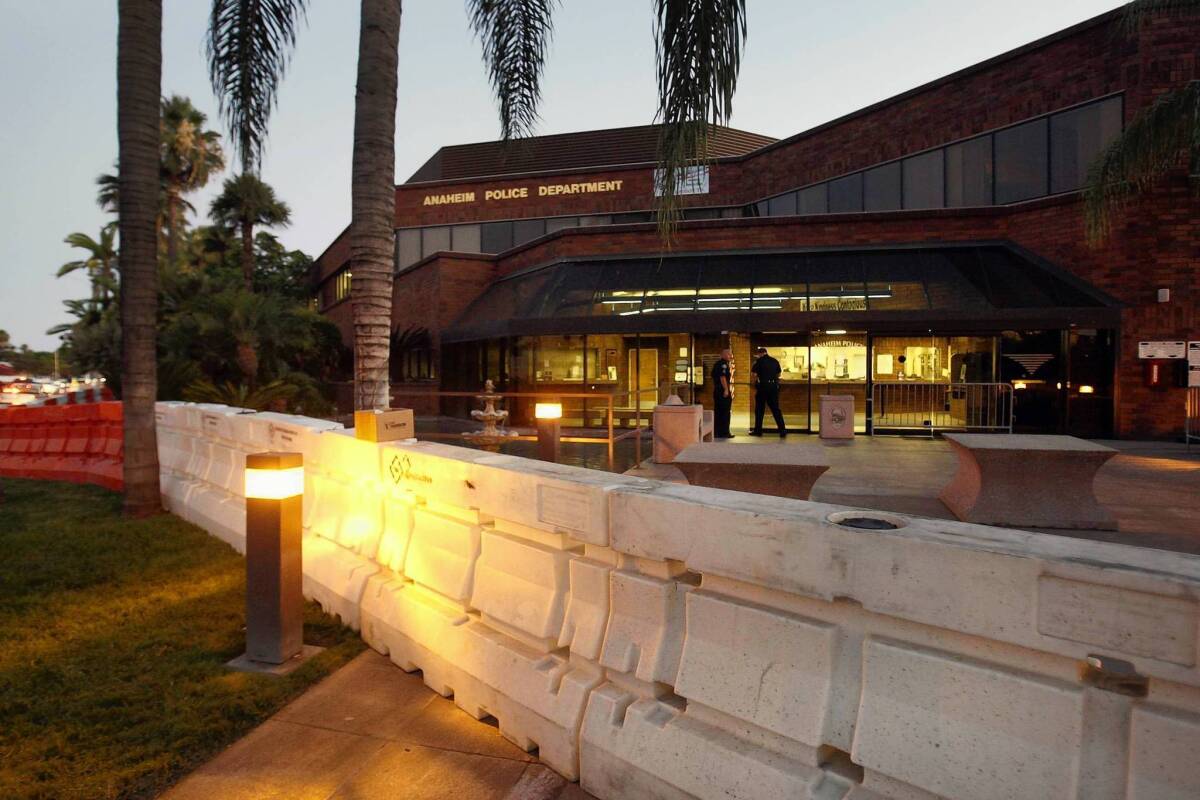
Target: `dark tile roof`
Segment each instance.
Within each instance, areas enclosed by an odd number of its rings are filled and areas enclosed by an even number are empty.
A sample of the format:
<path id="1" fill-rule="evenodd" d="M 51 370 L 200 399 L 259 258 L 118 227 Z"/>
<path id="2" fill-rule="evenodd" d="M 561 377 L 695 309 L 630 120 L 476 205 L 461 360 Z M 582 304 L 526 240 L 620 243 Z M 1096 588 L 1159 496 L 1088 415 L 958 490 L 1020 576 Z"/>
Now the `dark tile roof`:
<path id="1" fill-rule="evenodd" d="M 495 141 L 442 147 L 408 179 L 407 183 L 450 180 L 503 175 L 648 163 L 656 161 L 659 125 L 630 127 L 531 137 L 506 143 Z M 775 142 L 774 138 L 720 126 L 712 128 L 709 156 L 715 158 L 743 155 Z"/>

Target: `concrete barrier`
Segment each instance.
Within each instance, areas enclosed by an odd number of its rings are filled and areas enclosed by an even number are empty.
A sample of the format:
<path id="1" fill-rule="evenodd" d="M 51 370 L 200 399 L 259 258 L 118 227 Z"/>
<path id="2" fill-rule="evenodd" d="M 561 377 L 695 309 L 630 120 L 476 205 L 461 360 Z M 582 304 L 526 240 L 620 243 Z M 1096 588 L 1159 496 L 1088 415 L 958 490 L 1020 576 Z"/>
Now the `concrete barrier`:
<path id="1" fill-rule="evenodd" d="M 367 642 L 476 717 L 495 716 L 504 735 L 601 798 L 967 798 L 1192 798 L 1200 796 L 1199 558 L 1188 555 L 636 479 L 433 443 L 382 445 L 361 442 L 331 424 L 160 403 L 163 487 L 172 509 L 238 546 L 232 510 L 240 505 L 239 459 L 253 449 L 279 449 L 278 436 L 306 454 L 304 592 L 360 631 Z M 886 517 L 896 530 L 861 530 L 841 524 L 855 514 Z"/>

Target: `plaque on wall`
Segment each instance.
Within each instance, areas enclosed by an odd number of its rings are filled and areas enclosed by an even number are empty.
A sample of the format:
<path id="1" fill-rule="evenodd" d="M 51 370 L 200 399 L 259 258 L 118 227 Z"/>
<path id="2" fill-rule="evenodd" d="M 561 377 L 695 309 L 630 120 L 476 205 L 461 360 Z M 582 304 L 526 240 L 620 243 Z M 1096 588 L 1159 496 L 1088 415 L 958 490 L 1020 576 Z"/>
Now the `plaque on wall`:
<path id="1" fill-rule="evenodd" d="M 1138 359 L 1184 359 L 1187 354 L 1187 341 L 1140 341 L 1138 345 Z"/>

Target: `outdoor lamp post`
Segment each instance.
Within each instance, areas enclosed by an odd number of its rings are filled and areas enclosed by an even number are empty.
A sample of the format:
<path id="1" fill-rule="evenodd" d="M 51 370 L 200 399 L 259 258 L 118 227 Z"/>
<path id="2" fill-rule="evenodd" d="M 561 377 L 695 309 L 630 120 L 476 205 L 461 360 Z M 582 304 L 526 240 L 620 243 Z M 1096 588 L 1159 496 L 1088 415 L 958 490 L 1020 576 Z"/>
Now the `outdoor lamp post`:
<path id="1" fill-rule="evenodd" d="M 562 408 L 562 403 L 535 403 L 535 415 L 537 426 L 538 450 L 540 459 L 555 463 L 559 461 Z"/>
<path id="2" fill-rule="evenodd" d="M 247 455 L 245 474 L 246 516 L 246 654 L 232 664 L 240 668 L 275 671 L 271 666 L 284 664 L 307 649 L 303 645 L 302 546 L 301 520 L 304 482 L 302 454 L 297 453 L 260 453 Z"/>

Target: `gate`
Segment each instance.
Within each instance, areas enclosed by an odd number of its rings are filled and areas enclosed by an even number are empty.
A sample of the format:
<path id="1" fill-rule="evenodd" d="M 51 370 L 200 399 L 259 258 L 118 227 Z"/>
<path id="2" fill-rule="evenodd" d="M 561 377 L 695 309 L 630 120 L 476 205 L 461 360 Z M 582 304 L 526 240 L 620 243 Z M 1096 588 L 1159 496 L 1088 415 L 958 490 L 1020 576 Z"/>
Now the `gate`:
<path id="1" fill-rule="evenodd" d="M 888 381 L 873 383 L 871 408 L 872 434 L 923 430 L 931 435 L 938 431 L 1012 432 L 1013 418 L 1013 388 L 1009 383 L 937 383 Z"/>

